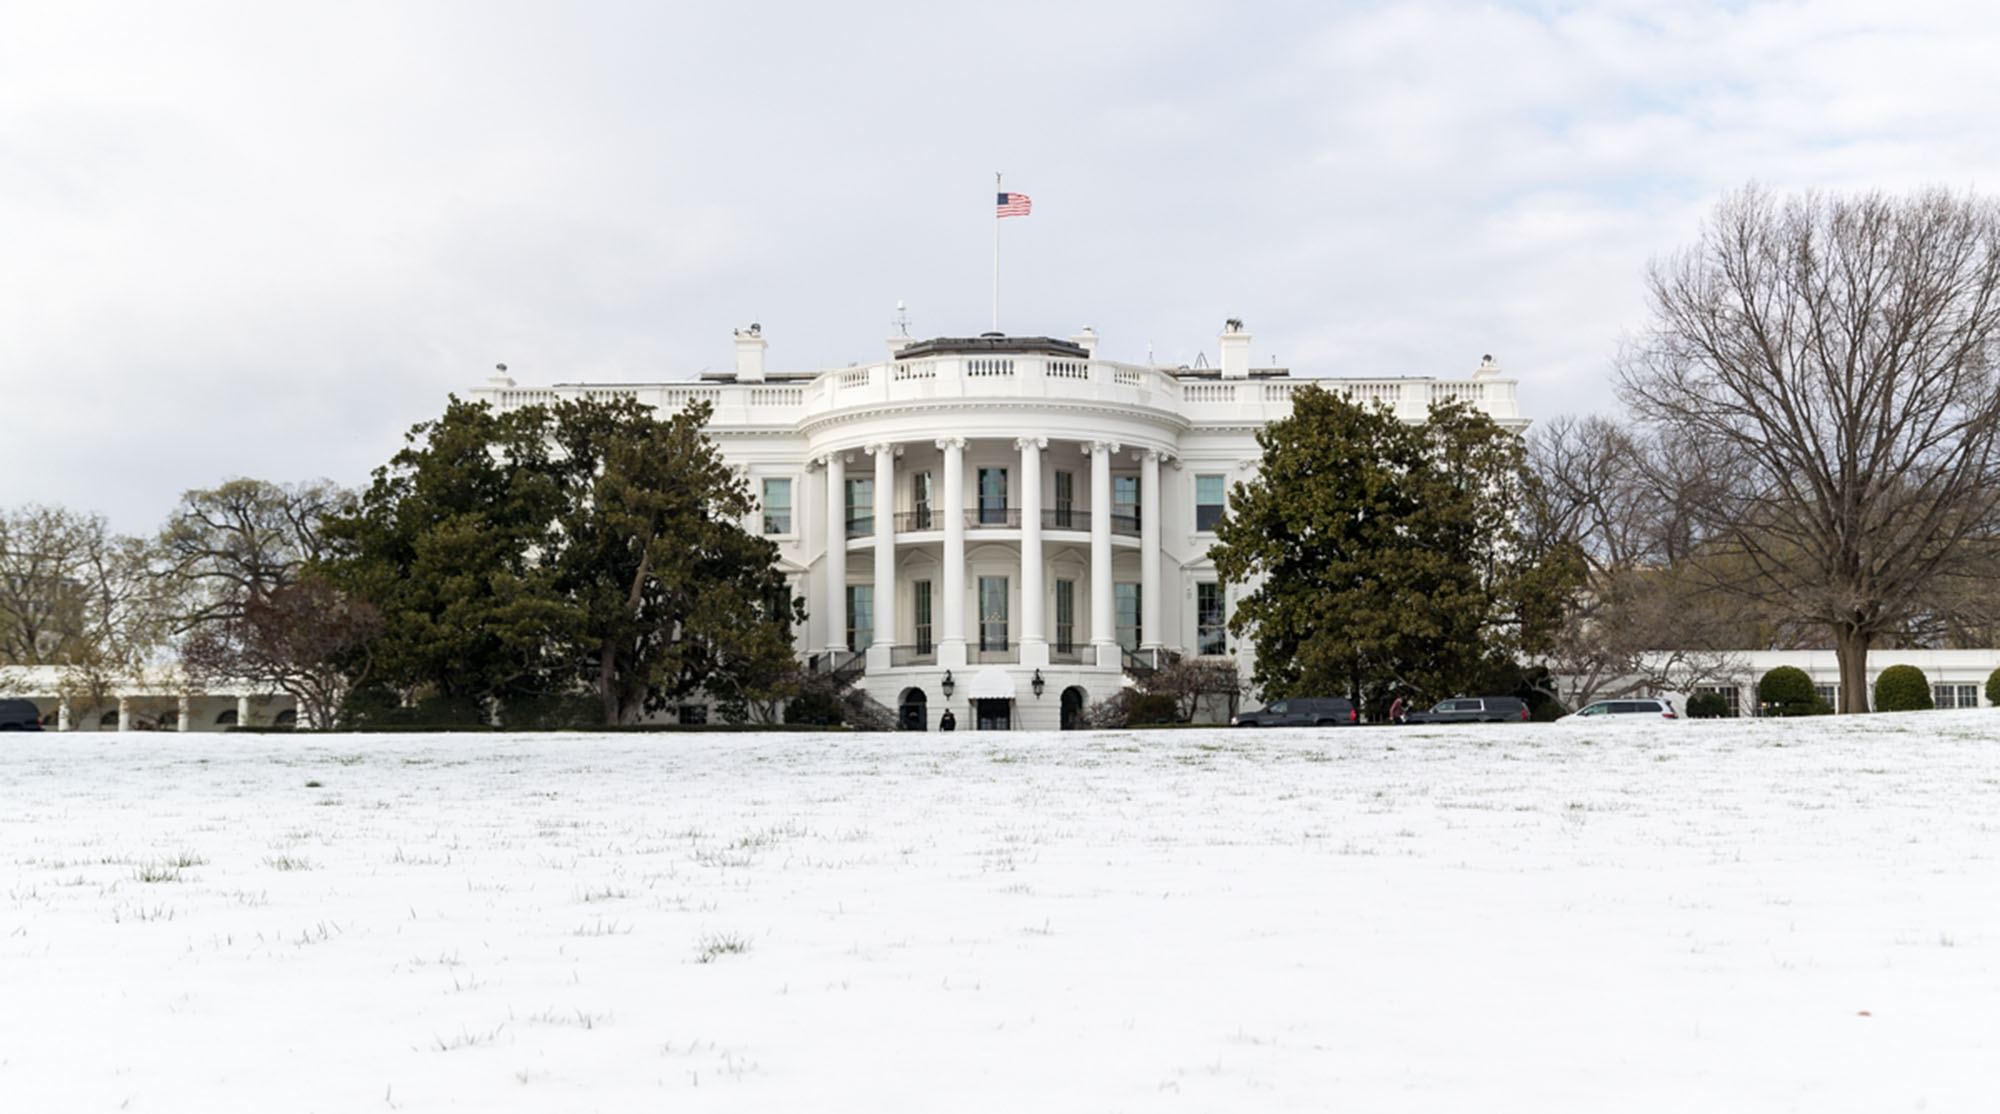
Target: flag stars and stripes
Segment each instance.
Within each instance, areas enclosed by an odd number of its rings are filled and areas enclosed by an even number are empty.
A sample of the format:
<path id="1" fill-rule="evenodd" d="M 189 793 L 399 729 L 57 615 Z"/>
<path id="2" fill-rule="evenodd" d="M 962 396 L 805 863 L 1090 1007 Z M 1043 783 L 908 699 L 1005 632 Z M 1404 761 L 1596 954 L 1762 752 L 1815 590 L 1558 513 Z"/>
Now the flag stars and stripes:
<path id="1" fill-rule="evenodd" d="M 996 219 L 1013 216 L 1025 216 L 1031 213 L 1031 201 L 1028 195 L 1001 191 L 997 196 L 997 208 Z"/>

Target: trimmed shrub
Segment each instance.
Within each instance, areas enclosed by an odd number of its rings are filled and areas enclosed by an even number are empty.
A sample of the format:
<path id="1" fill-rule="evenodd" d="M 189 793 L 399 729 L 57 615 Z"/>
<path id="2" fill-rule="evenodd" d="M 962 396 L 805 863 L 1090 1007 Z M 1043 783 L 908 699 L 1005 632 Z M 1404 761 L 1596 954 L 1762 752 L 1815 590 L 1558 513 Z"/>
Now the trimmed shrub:
<path id="1" fill-rule="evenodd" d="M 1758 700 L 1765 716 L 1827 715 L 1833 713 L 1832 707 L 1819 698 L 1809 675 L 1797 667 L 1779 666 L 1767 672 L 1759 682 L 1757 689 Z"/>
<path id="2" fill-rule="evenodd" d="M 2000 669 L 1996 669 L 1989 677 L 1985 687 L 1985 694 L 1989 705 L 2000 706 Z"/>
<path id="3" fill-rule="evenodd" d="M 839 703 L 832 695 L 817 691 L 806 691 L 787 701 L 784 709 L 783 720 L 786 724 L 826 726 L 840 725 L 843 721 L 843 714 Z"/>
<path id="4" fill-rule="evenodd" d="M 1918 667 L 1907 665 L 1895 665 L 1884 670 L 1877 678 L 1874 689 L 1874 706 L 1877 711 L 1887 712 L 1894 711 L 1927 710 L 1934 707 L 1932 693 L 1926 676 Z"/>
<path id="5" fill-rule="evenodd" d="M 1686 711 L 1689 718 L 1728 718 L 1730 713 L 1727 700 L 1722 694 L 1713 692 L 1703 692 L 1691 696 L 1686 703 Z"/>
<path id="6" fill-rule="evenodd" d="M 1178 707 L 1173 697 L 1167 694 L 1142 693 L 1131 698 L 1126 710 L 1126 726 L 1169 724 L 1178 722 Z"/>

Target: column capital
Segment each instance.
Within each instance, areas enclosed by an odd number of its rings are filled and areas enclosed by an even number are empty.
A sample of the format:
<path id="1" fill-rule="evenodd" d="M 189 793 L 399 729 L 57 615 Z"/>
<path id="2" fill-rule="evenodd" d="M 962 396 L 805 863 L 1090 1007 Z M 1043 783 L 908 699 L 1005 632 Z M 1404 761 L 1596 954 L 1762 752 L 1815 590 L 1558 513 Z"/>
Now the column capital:
<path id="1" fill-rule="evenodd" d="M 1170 465 L 1176 468 L 1181 467 L 1181 461 L 1177 454 L 1170 450 L 1159 448 L 1150 448 L 1143 451 L 1143 459 Z"/>
<path id="2" fill-rule="evenodd" d="M 935 444 L 938 449 L 942 450 L 955 448 L 962 450 L 967 446 L 968 440 L 963 437 L 944 437 L 936 439 Z"/>
<path id="3" fill-rule="evenodd" d="M 1038 451 L 1046 449 L 1048 444 L 1048 438 L 1043 436 L 1030 436 L 1030 437 L 1015 438 L 1014 445 L 1017 450 L 1026 451 L 1032 448 Z"/>
<path id="4" fill-rule="evenodd" d="M 904 447 L 901 443 L 879 442 L 865 445 L 863 450 L 870 454 L 879 456 L 886 452 L 895 457 L 901 457 L 904 452 Z"/>
<path id="5" fill-rule="evenodd" d="M 1114 455 L 1121 451 L 1122 447 L 1120 443 L 1113 441 L 1090 441 L 1083 443 L 1086 451 L 1093 454 L 1102 452 Z"/>

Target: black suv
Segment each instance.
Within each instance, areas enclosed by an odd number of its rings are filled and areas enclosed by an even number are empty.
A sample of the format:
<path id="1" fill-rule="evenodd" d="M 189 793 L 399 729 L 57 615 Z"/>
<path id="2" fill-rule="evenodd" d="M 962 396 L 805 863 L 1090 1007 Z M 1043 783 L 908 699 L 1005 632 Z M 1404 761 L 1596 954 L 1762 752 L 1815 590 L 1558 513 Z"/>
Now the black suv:
<path id="1" fill-rule="evenodd" d="M 1523 722 L 1529 720 L 1529 711 L 1525 701 L 1515 697 L 1457 697 L 1440 702 L 1428 711 L 1409 713 L 1403 721 L 1410 724 L 1422 724 Z"/>
<path id="2" fill-rule="evenodd" d="M 24 699 L 0 699 L 0 731 L 14 731 L 21 730 L 38 731 L 42 729 L 41 714 L 34 702 Z"/>
<path id="3" fill-rule="evenodd" d="M 1266 707 L 1233 715 L 1230 722 L 1232 726 L 1326 726 L 1354 724 L 1358 722 L 1358 713 L 1350 701 L 1343 698 L 1292 698 L 1274 702 Z"/>

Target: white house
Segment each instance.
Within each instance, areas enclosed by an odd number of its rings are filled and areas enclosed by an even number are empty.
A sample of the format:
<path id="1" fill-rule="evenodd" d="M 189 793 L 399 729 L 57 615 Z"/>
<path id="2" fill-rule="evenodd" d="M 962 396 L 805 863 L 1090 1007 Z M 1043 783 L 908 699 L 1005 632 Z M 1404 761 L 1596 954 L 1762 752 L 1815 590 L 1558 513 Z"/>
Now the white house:
<path id="1" fill-rule="evenodd" d="M 810 615 L 796 641 L 817 667 L 859 671 L 858 685 L 914 725 L 935 728 L 947 708 L 962 728 L 1055 728 L 1125 684 L 1126 667 L 1178 655 L 1242 656 L 1223 628 L 1233 600 L 1206 555 L 1231 484 L 1252 474 L 1260 461 L 1256 432 L 1289 412 L 1294 389 L 1310 381 L 1420 421 L 1434 401 L 1462 399 L 1518 431 L 1516 383 L 1487 360 L 1464 379 L 1307 380 L 1279 368 L 1252 368 L 1251 334 L 1232 319 L 1221 334 L 1218 368 L 1191 369 L 1101 360 L 1096 336 L 893 339 L 883 361 L 809 373 L 767 370 L 765 338 L 756 324 L 735 333 L 736 370 L 678 382 L 520 386 L 503 371 L 469 395 L 504 410 L 569 398 L 631 396 L 666 412 L 703 400 L 714 406 L 708 433 L 762 503 L 746 526 L 771 538 Z"/>

